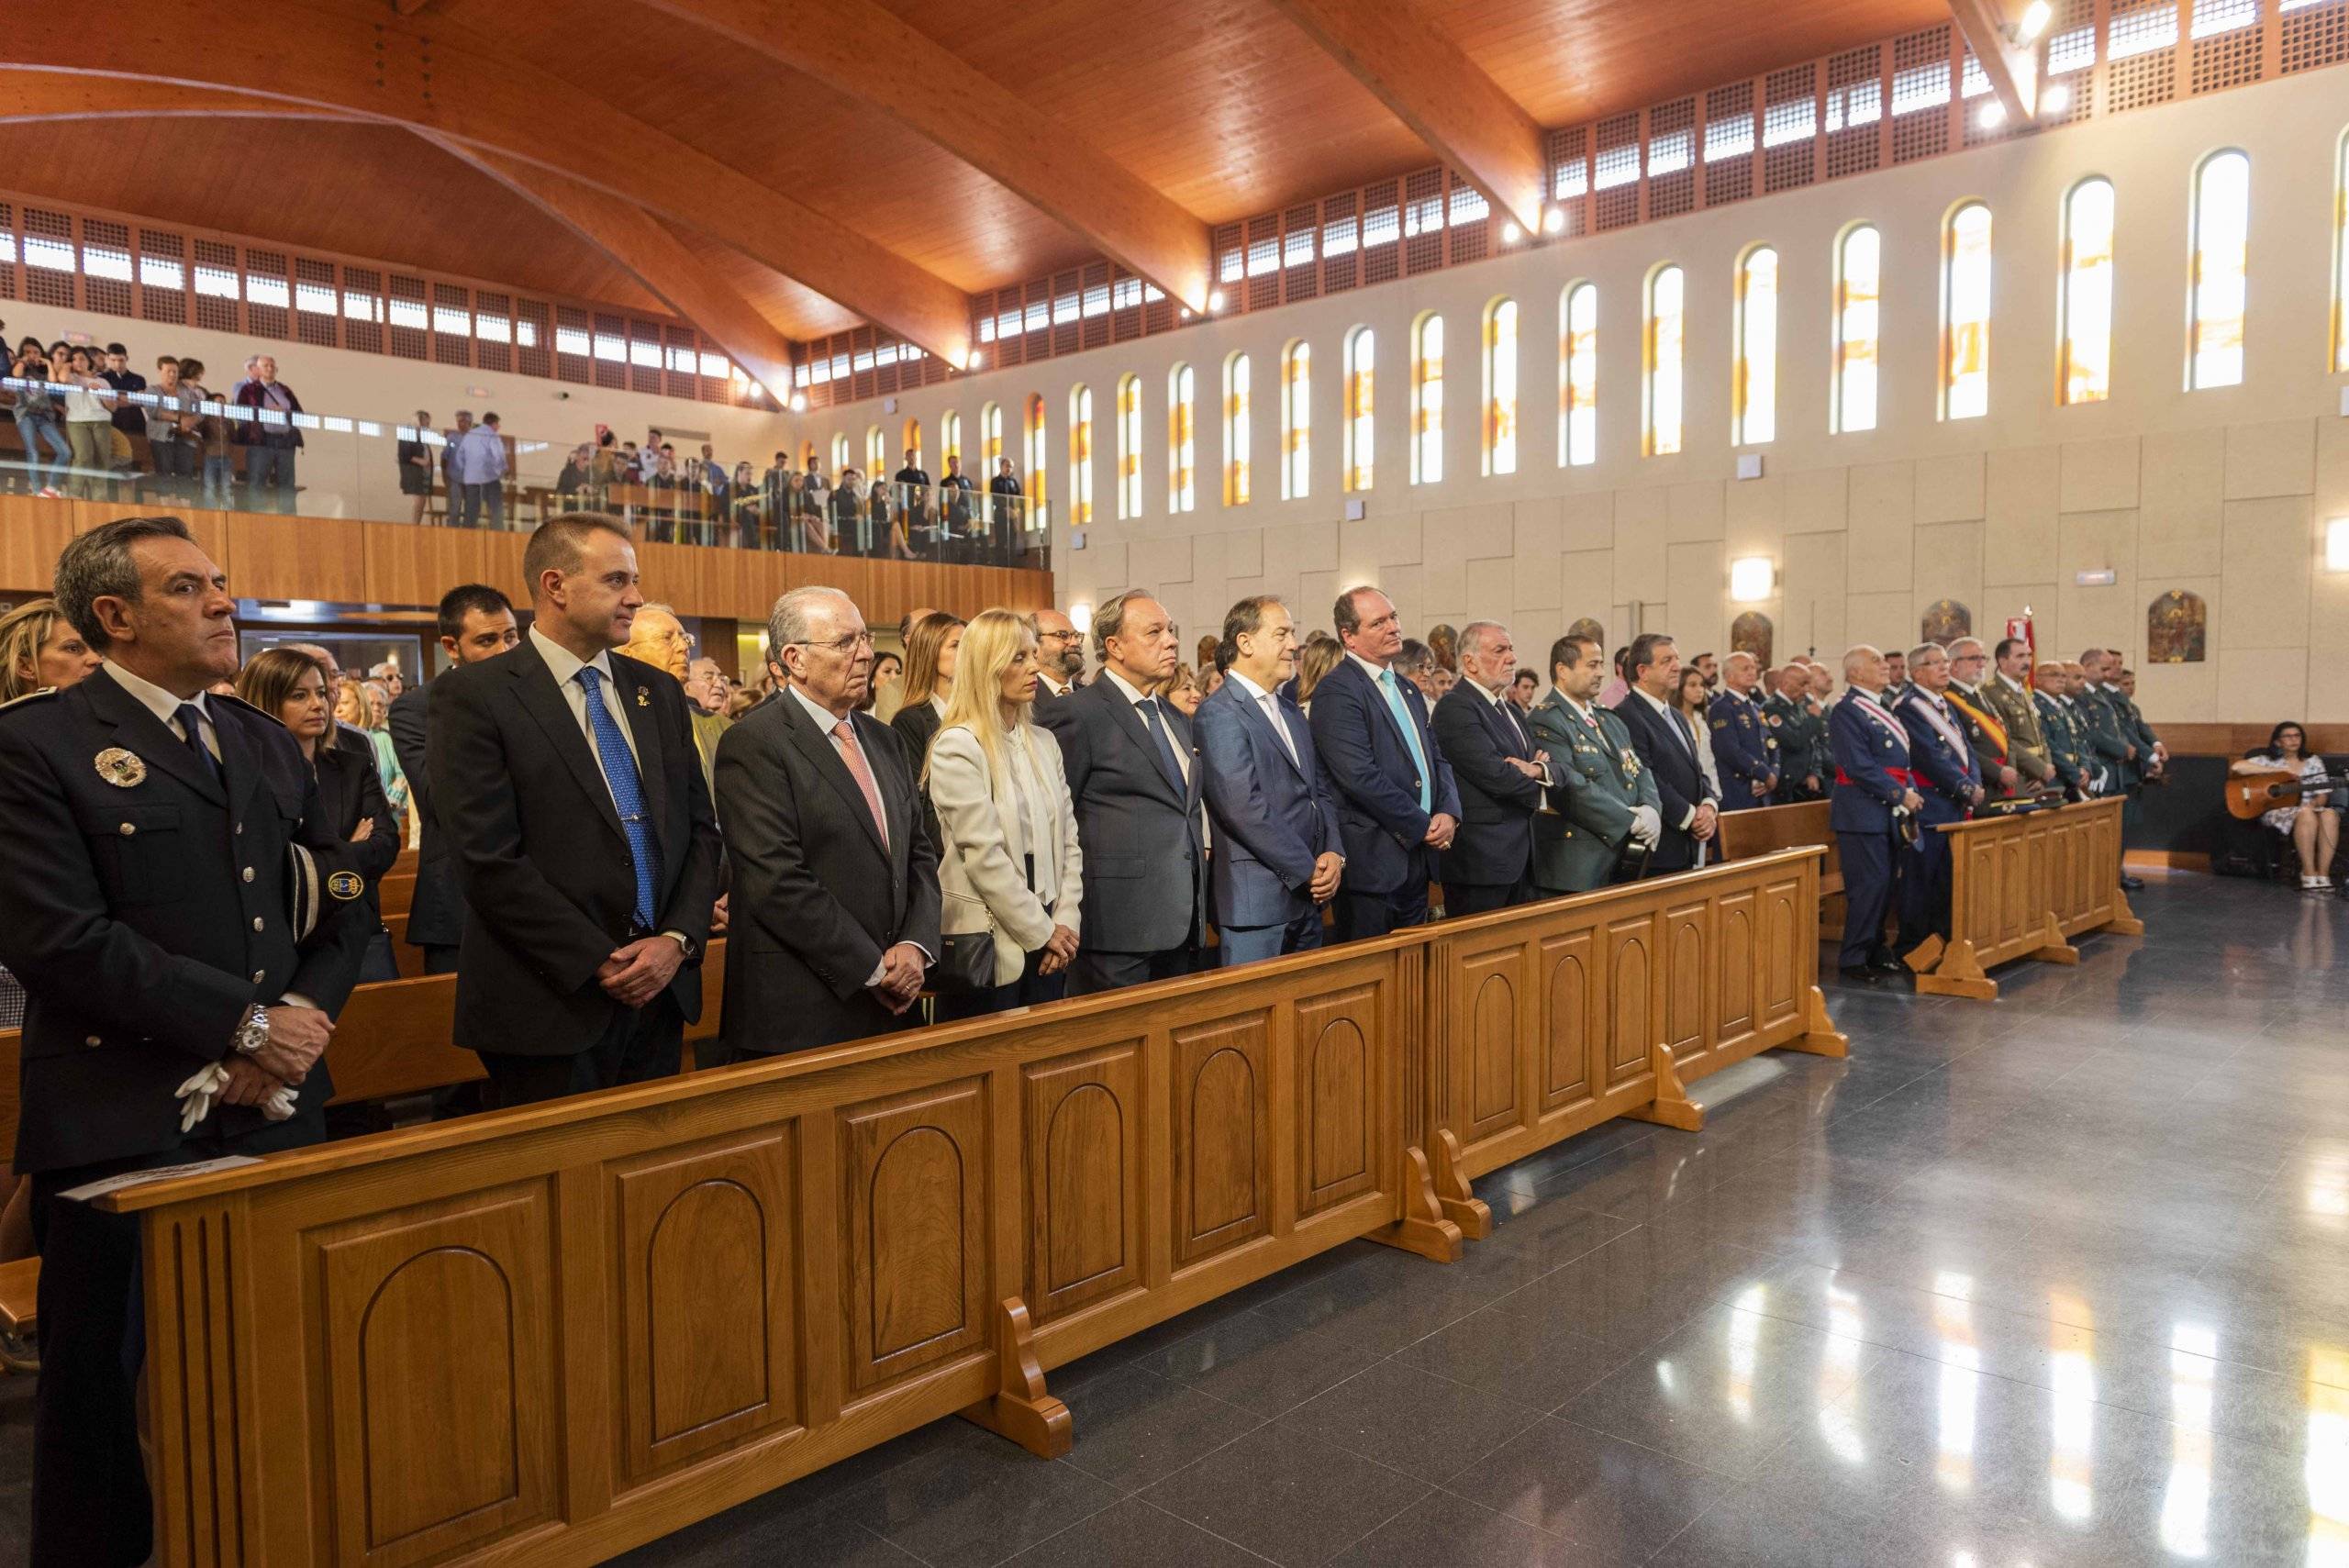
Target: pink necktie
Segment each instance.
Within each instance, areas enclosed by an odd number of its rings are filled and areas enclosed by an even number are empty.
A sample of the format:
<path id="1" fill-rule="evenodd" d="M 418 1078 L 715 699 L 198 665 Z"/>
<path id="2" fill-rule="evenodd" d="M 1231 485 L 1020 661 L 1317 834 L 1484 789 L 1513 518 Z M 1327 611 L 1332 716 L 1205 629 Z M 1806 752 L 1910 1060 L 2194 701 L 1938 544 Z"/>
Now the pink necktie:
<path id="1" fill-rule="evenodd" d="M 831 733 L 841 757 L 863 794 L 873 817 L 883 845 L 886 850 L 889 842 L 885 809 L 874 780 L 854 738 L 851 720 L 843 718 L 834 728 Z"/>

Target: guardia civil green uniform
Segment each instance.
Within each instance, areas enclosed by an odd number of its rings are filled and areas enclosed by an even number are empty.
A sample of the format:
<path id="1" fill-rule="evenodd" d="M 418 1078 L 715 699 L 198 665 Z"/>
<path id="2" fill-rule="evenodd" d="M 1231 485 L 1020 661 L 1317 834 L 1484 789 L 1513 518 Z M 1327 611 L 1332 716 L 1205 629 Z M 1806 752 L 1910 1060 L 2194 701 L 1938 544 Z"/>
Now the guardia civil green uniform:
<path id="1" fill-rule="evenodd" d="M 1765 720 L 1776 740 L 1780 767 L 1779 785 L 1773 798 L 1778 805 L 1819 798 L 1824 794 L 1825 774 L 1820 772 L 1820 754 L 1825 743 L 1825 723 L 1822 717 L 1812 713 L 1807 704 L 1775 692 L 1761 704 Z M 1820 780 L 1820 787 L 1806 786 L 1805 777 Z"/>
<path id="2" fill-rule="evenodd" d="M 2008 735 L 2008 762 L 2026 780 L 2038 784 L 2051 783 L 2055 775 L 2039 716 L 2028 691 L 2009 682 L 2003 674 L 1994 673 L 1978 689 Z"/>
<path id="3" fill-rule="evenodd" d="M 1547 758 L 1552 780 L 1545 810 L 1534 816 L 1532 881 L 1546 895 L 1585 892 L 1608 884 L 1613 875 L 1641 805 L 1661 811 L 1661 795 L 1653 779 L 1638 759 L 1628 727 L 1618 715 L 1602 706 L 1579 709 L 1553 687 L 1528 716 L 1531 737 Z"/>
<path id="4" fill-rule="evenodd" d="M 2032 695 L 2056 781 L 2071 793 L 2083 797 L 2094 792 L 2091 782 L 2093 764 L 2079 728 L 2076 710 L 2044 692 L 2035 690 Z"/>

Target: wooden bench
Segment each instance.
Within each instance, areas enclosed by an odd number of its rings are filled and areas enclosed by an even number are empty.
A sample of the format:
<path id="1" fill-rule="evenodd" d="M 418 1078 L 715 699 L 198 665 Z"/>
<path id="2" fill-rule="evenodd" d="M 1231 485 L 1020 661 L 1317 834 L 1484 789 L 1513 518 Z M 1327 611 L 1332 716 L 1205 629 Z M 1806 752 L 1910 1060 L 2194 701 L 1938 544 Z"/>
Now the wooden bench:
<path id="1" fill-rule="evenodd" d="M 0 1264 L 0 1332 L 28 1341 L 32 1340 L 37 1329 L 37 1296 L 40 1262 L 37 1255 Z"/>
<path id="2" fill-rule="evenodd" d="M 1830 825 L 1830 804 L 1823 800 L 1720 814 L 1717 840 L 1720 859 L 1731 862 L 1744 861 L 1788 848 L 1813 845 L 1825 846 L 1827 852 L 1820 877 L 1821 896 L 1841 895 L 1843 889 L 1836 838 Z"/>

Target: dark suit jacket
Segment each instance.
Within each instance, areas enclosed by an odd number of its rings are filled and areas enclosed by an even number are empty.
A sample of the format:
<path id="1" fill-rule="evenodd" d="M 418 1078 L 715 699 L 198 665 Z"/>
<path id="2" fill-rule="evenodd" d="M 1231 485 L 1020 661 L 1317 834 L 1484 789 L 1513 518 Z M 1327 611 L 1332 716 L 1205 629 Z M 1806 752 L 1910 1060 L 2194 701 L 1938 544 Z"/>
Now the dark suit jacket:
<path id="1" fill-rule="evenodd" d="M 1296 758 L 1275 733 L 1262 708 L 1235 680 L 1229 679 L 1204 700 L 1194 722 L 1205 795 L 1216 835 L 1210 868 L 1214 919 L 1220 928 L 1249 928 L 1285 924 L 1313 910 L 1308 890 L 1317 859 L 1324 852 L 1343 852 L 1335 796 L 1304 715 L 1291 698 L 1275 699 Z"/>
<path id="2" fill-rule="evenodd" d="M 351 865 L 364 879 L 365 890 L 360 901 L 368 915 L 366 928 L 371 936 L 380 926 L 380 881 L 395 860 L 401 848 L 400 824 L 391 812 L 373 757 L 363 761 L 346 751 L 321 747 L 317 752 L 316 774 L 320 814 L 345 843 Z M 375 827 L 364 842 L 350 843 L 362 820 L 372 820 Z"/>
<path id="3" fill-rule="evenodd" d="M 428 757 L 435 808 L 451 840 L 469 913 L 463 924 L 453 1035 L 462 1049 L 550 1056 L 575 1055 L 597 1040 L 619 1006 L 596 983 L 596 970 L 632 938 L 635 885 L 628 842 L 591 743 L 530 637 L 507 652 L 440 675 L 429 707 Z M 708 793 L 703 785 L 683 688 L 665 673 L 614 652 L 611 682 L 633 737 L 644 802 L 660 855 L 653 929 L 685 934 L 693 946 L 670 989 L 687 1021 L 700 1016 L 699 962 L 718 885 L 719 843 Z"/>
<path id="4" fill-rule="evenodd" d="M 1462 807 L 1453 774 L 1427 721 L 1425 698 L 1409 681 L 1398 681 L 1401 696 L 1416 728 L 1430 770 L 1431 810 L 1419 806 L 1420 774 L 1379 688 L 1351 657 L 1342 659 L 1313 691 L 1310 716 L 1313 736 L 1339 795 L 1341 821 L 1347 863 L 1343 882 L 1351 891 L 1386 894 L 1430 878 L 1431 857 L 1423 851 L 1427 825 L 1434 813 L 1460 817 Z"/>
<path id="5" fill-rule="evenodd" d="M 405 940 L 418 946 L 453 946 L 459 943 L 464 922 L 464 900 L 451 838 L 439 820 L 429 773 L 427 739 L 432 682 L 411 686 L 391 706 L 387 717 L 395 750 L 417 809 L 420 829 L 416 875 Z"/>
<path id="6" fill-rule="evenodd" d="M 865 984 L 889 947 L 911 940 L 935 958 L 941 953 L 941 899 L 936 847 L 924 828 L 914 769 L 897 735 L 865 714 L 853 715 L 854 728 L 883 799 L 889 831 L 885 850 L 863 793 L 829 738 L 818 729 L 796 697 L 780 692 L 731 726 L 718 742 L 715 787 L 731 881 L 723 1038 L 733 1051 L 770 1053 L 809 1049 L 896 1029 L 914 1016 L 891 1014 Z"/>
<path id="7" fill-rule="evenodd" d="M 369 932 L 356 901 L 319 896 L 317 928 L 299 940 L 289 919 L 295 877 L 290 845 L 314 851 L 319 887 L 351 864 L 292 738 L 277 721 L 230 697 L 206 699 L 220 744 L 225 782 L 205 768 L 163 723 L 102 669 L 74 687 L 17 701 L 0 712 L 0 864 L 7 868 L 7 895 L 0 900 L 0 959 L 27 990 L 16 1169 L 28 1173 L 155 1153 L 181 1145 L 179 1084 L 225 1054 L 247 1009 L 296 993 L 335 1015 L 351 992 Z M 259 1110 L 218 1106 L 205 1126 L 234 1138 L 266 1126 Z M 300 1086 L 297 1115 L 317 1119 L 333 1089 L 323 1060 Z M 122 785 L 99 773 L 93 760 L 114 751 L 138 762 L 144 777 Z"/>
<path id="8" fill-rule="evenodd" d="M 1204 769 L 1196 755 L 1190 719 L 1162 702 L 1172 744 L 1190 756 L 1187 789 L 1179 789 L 1168 780 L 1141 717 L 1107 673 L 1037 713 L 1060 741 L 1084 855 L 1083 947 L 1124 954 L 1164 951 L 1204 941 L 1208 894 L 1202 811 Z"/>
<path id="9" fill-rule="evenodd" d="M 1669 721 L 1635 689 L 1627 693 L 1613 709 L 1629 728 L 1636 755 L 1655 779 L 1660 797 L 1663 831 L 1649 864 L 1656 872 L 1687 869 L 1697 859 L 1697 840 L 1681 826 L 1693 807 L 1715 797 L 1692 748 L 1708 743 L 1683 724 L 1676 732 L 1666 727 Z"/>
<path id="10" fill-rule="evenodd" d="M 1442 880 L 1462 884 L 1512 886 L 1531 873 L 1533 817 L 1542 805 L 1543 786 L 1508 765 L 1508 757 L 1531 762 L 1539 755 L 1522 724 L 1515 725 L 1465 676 L 1435 706 L 1431 724 L 1443 756 L 1453 773 L 1463 810 L 1454 843 L 1441 858 Z M 1504 696 L 1501 706 L 1516 711 Z"/>
<path id="11" fill-rule="evenodd" d="M 903 706 L 889 720 L 890 726 L 905 744 L 908 762 L 918 776 L 926 758 L 929 746 L 941 726 L 941 717 L 935 704 L 928 697 L 919 702 Z"/>

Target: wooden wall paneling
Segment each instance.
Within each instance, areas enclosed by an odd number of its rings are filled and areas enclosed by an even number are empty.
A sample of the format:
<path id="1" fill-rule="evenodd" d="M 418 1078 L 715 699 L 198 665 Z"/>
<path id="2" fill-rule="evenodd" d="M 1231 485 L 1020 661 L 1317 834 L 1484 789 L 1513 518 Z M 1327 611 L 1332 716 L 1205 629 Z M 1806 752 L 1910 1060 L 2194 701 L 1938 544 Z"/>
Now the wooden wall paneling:
<path id="1" fill-rule="evenodd" d="M 1664 912 L 1662 1013 L 1664 1044 L 1677 1061 L 1698 1057 L 1712 1048 L 1715 1011 L 1712 912 L 1706 898 L 1699 897 L 1667 906 Z"/>
<path id="2" fill-rule="evenodd" d="M 1495 931 L 1475 943 L 1464 935 L 1445 945 L 1444 966 L 1449 991 L 1447 1095 L 1452 1126 L 1466 1147 L 1521 1126 L 1526 1118 L 1520 1049 L 1533 1042 L 1524 1017 L 1530 997 L 1526 951 L 1521 937 Z"/>
<path id="3" fill-rule="evenodd" d="M 312 599 L 339 604 L 369 602 L 365 557 L 366 524 L 353 520 L 230 513 L 227 515 L 231 590 L 237 596 L 265 599 Z"/>
<path id="4" fill-rule="evenodd" d="M 0 496 L 0 589 L 45 596 L 52 586 L 57 560 L 75 531 L 71 514 L 55 502 L 17 496 Z"/>
<path id="5" fill-rule="evenodd" d="M 1605 971 L 1598 962 L 1598 940 L 1596 926 L 1586 924 L 1542 940 L 1537 951 L 1541 1025 L 1535 1034 L 1534 1064 L 1540 1073 L 1534 1084 L 1533 1105 L 1545 1120 L 1590 1103 L 1606 1071 L 1604 1045 L 1608 1013 Z"/>
<path id="6" fill-rule="evenodd" d="M 1392 1140 L 1381 1137 L 1390 1089 L 1381 1046 L 1393 1033 L 1383 1025 L 1380 988 L 1365 982 L 1300 999 L 1289 1012 L 1293 1040 L 1294 1090 L 1295 1218 L 1300 1221 L 1379 1186 L 1381 1162 Z"/>
<path id="7" fill-rule="evenodd" d="M 1660 910 L 1652 906 L 1611 918 L 1605 932 L 1609 997 L 1612 1004 L 1607 1043 L 1606 1086 L 1612 1091 L 1650 1070 L 1650 1044 L 1662 1040 L 1664 974 L 1662 949 L 1664 936 Z"/>

